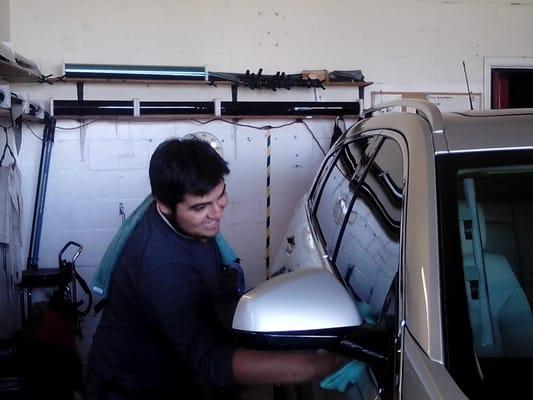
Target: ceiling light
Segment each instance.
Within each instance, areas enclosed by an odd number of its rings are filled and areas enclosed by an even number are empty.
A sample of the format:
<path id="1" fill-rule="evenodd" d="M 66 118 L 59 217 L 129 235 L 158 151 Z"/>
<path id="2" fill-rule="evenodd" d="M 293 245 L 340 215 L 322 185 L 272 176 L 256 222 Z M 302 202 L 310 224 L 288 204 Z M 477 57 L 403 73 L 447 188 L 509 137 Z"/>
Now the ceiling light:
<path id="1" fill-rule="evenodd" d="M 100 64 L 83 64 L 65 63 L 63 74 L 66 79 L 101 79 L 105 80 L 109 79 L 132 80 L 166 80 L 195 81 L 203 81 L 207 80 L 207 71 L 205 67 L 185 66 L 166 66 L 144 65 L 122 65 Z"/>

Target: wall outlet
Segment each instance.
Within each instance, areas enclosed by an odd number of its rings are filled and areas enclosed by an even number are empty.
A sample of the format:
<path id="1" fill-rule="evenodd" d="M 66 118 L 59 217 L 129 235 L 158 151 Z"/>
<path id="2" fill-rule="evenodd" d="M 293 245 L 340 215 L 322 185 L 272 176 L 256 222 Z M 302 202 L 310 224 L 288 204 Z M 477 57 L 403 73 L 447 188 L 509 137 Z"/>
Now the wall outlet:
<path id="1" fill-rule="evenodd" d="M 6 85 L 0 84 L 0 108 L 4 108 L 7 109 L 11 108 L 11 90 L 10 85 Z"/>

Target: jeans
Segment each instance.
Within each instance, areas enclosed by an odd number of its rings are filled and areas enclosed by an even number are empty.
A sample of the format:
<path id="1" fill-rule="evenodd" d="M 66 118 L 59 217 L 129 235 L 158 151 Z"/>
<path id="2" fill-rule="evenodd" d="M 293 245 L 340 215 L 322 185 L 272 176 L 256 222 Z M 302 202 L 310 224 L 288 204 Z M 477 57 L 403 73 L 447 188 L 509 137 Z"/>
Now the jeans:
<path id="1" fill-rule="evenodd" d="M 242 388 L 238 387 L 230 388 L 215 388 L 197 384 L 193 384 L 183 388 L 175 389 L 132 390 L 121 387 L 115 383 L 106 381 L 101 378 L 87 366 L 85 373 L 85 391 L 84 400 L 178 400 L 182 399 L 207 400 L 232 400 L 240 398 Z"/>
<path id="2" fill-rule="evenodd" d="M 85 393 L 84 400 L 164 400 L 170 400 L 184 398 L 188 398 L 187 390 L 179 392 L 175 390 L 161 390 L 157 389 L 151 390 L 147 389 L 139 390 L 133 390 L 122 387 L 116 383 L 105 381 L 100 377 L 88 366 L 85 372 Z"/>

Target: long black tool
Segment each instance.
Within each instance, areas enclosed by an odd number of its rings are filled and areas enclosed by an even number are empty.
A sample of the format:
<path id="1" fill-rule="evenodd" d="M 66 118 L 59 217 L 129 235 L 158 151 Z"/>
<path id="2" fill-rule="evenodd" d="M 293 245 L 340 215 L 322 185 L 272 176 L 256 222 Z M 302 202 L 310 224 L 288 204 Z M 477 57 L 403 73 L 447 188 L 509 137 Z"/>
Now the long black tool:
<path id="1" fill-rule="evenodd" d="M 47 114 L 45 116 L 45 126 L 43 132 L 43 136 L 39 169 L 34 209 L 28 258 L 27 265 L 27 270 L 36 270 L 38 267 L 38 259 L 42 226 L 47 185 L 51 154 L 55 133 L 56 119 Z"/>
<path id="2" fill-rule="evenodd" d="M 472 95 L 470 90 L 468 78 L 466 68 L 465 62 L 464 61 L 462 62 L 464 71 L 467 88 L 469 98 L 470 106 L 470 110 L 471 110 L 475 109 L 473 107 Z"/>

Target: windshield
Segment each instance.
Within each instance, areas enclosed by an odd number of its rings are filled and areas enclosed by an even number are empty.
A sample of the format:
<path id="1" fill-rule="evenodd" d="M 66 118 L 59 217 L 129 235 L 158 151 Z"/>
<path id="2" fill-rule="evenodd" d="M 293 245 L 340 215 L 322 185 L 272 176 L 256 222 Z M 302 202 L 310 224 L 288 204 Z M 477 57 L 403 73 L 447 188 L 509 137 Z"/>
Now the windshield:
<path id="1" fill-rule="evenodd" d="M 524 375 L 524 371 L 531 371 L 533 352 L 533 167 L 531 155 L 515 151 L 514 156 L 508 152 L 493 152 L 489 154 L 466 157 L 462 155 L 451 156 L 447 161 L 446 178 L 441 180 L 441 217 L 440 222 L 443 232 L 440 245 L 444 260 L 445 299 L 446 315 L 450 335 L 448 343 L 450 353 L 471 350 L 476 375 L 485 389 L 506 383 L 511 385 L 512 380 Z M 450 320 L 463 314 L 466 327 Z M 463 334 L 454 335 L 450 328 L 463 329 Z M 457 356 L 464 360 L 468 355 Z M 524 385 L 523 381 L 513 385 Z"/>

